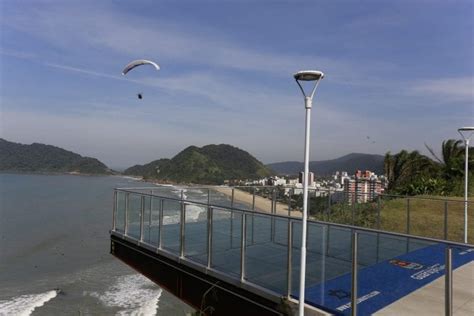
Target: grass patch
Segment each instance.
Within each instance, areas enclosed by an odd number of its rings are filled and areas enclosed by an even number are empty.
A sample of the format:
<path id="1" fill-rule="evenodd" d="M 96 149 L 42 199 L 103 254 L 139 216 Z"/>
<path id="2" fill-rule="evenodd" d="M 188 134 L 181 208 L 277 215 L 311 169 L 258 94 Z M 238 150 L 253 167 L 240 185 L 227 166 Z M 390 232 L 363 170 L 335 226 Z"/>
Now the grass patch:
<path id="1" fill-rule="evenodd" d="M 313 219 L 370 228 L 379 229 L 392 232 L 407 233 L 418 236 L 445 239 L 458 242 L 464 242 L 464 200 L 460 197 L 451 197 L 447 200 L 442 197 L 434 196 L 394 197 L 382 196 L 379 201 L 350 205 L 342 203 L 332 205 L 328 213 L 328 207 L 314 208 L 310 212 Z M 468 242 L 474 244 L 474 199 L 470 199 L 468 211 Z M 445 234 L 445 209 L 447 214 L 447 228 Z M 378 220 L 378 212 L 380 208 L 380 224 Z"/>

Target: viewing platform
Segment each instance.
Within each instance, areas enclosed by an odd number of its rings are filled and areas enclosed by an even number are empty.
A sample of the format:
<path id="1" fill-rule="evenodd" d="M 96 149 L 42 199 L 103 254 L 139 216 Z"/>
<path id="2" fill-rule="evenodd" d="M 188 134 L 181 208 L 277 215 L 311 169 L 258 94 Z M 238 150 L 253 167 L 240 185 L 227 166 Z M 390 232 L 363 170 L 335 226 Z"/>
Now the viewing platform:
<path id="1" fill-rule="evenodd" d="M 149 187 L 115 189 L 114 194 L 113 223 L 111 234 L 111 253 L 115 256 L 198 310 L 210 315 L 296 315 L 298 299 L 301 237 L 302 222 L 296 197 L 273 188 L 259 187 L 232 188 L 226 187 L 199 187 L 182 188 L 153 186 Z M 474 245 L 462 243 L 456 239 L 463 234 L 456 231 L 459 224 L 454 218 L 457 207 L 462 201 L 434 200 L 442 206 L 439 216 L 441 226 L 435 230 L 435 236 L 415 236 L 420 230 L 416 225 L 418 213 L 416 198 L 403 198 L 403 205 L 407 207 L 406 218 L 399 218 L 398 226 L 390 223 L 388 209 L 383 208 L 390 196 L 379 196 L 366 203 L 366 210 L 335 193 L 318 194 L 322 203 L 312 205 L 318 208 L 308 223 L 306 286 L 306 315 L 411 315 L 471 315 L 474 308 Z M 407 231 L 383 231 L 384 226 L 403 227 Z M 351 304 L 357 301 L 357 307 L 354 311 Z M 351 223 L 341 223 L 343 218 Z"/>

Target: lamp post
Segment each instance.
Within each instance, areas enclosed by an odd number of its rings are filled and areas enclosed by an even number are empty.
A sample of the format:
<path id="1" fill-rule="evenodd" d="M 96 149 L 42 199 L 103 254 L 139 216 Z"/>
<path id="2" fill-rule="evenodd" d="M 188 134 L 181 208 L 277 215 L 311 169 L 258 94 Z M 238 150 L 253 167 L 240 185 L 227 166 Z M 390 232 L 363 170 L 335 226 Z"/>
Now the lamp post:
<path id="1" fill-rule="evenodd" d="M 299 314 L 300 316 L 304 315 L 305 295 L 305 283 L 306 261 L 306 246 L 307 224 L 308 189 L 309 161 L 310 130 L 310 119 L 313 97 L 321 79 L 325 78 L 324 75 L 321 71 L 309 70 L 304 71 L 300 71 L 294 74 L 295 79 L 302 92 L 305 99 L 305 107 L 306 111 L 305 122 L 305 138 L 304 161 L 303 199 L 302 231 L 301 248 L 300 273 L 299 307 Z M 307 95 L 301 83 L 303 81 L 314 81 L 315 83 L 311 93 Z"/>
<path id="2" fill-rule="evenodd" d="M 465 145 L 465 180 L 464 201 L 464 242 L 468 244 L 468 163 L 469 145 L 470 139 L 474 132 L 474 127 L 462 127 L 457 130 L 462 137 L 464 141 Z"/>

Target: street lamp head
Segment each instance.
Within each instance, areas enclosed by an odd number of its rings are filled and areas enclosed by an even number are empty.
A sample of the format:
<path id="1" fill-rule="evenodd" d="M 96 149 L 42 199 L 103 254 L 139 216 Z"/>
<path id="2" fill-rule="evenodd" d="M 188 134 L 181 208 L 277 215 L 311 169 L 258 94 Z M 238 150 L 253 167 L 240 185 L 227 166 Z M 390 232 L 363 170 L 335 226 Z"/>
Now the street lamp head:
<path id="1" fill-rule="evenodd" d="M 458 129 L 459 134 L 460 134 L 466 143 L 469 143 L 470 139 L 474 133 L 474 127 L 470 126 L 471 127 L 462 127 Z"/>
<path id="2" fill-rule="evenodd" d="M 305 71 L 300 71 L 294 74 L 294 78 L 297 80 L 304 81 L 314 81 L 319 80 L 324 78 L 324 73 L 320 71 L 314 70 L 303 70 Z"/>
<path id="3" fill-rule="evenodd" d="M 313 98 L 315 92 L 320 80 L 324 78 L 324 73 L 320 71 L 314 70 L 303 70 L 305 71 L 300 71 L 296 73 L 293 75 L 305 98 L 306 99 L 307 99 L 310 103 Z M 304 88 L 303 87 L 302 83 L 299 82 L 302 81 L 314 81 L 315 83 L 311 93 L 306 93 Z M 312 107 L 308 103 L 307 108 L 308 108 Z"/>

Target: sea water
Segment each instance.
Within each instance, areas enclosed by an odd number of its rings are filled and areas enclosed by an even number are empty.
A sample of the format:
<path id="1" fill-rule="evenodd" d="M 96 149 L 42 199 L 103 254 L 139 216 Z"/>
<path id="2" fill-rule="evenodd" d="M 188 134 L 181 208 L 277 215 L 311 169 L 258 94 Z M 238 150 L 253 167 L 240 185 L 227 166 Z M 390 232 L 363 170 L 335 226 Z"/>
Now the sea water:
<path id="1" fill-rule="evenodd" d="M 113 187 L 151 186 L 133 179 L 116 176 L 34 175 L 16 174 L 0 174 L 0 315 L 188 315 L 194 310 L 152 282 L 109 254 L 110 241 L 109 230 L 111 226 Z M 177 188 L 169 188 L 168 193 L 177 197 L 180 192 Z M 176 219 L 169 218 L 170 223 Z"/>

